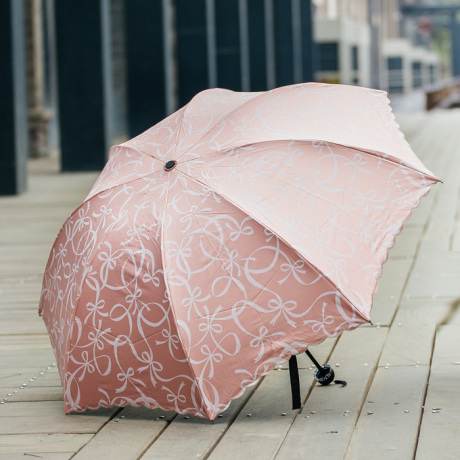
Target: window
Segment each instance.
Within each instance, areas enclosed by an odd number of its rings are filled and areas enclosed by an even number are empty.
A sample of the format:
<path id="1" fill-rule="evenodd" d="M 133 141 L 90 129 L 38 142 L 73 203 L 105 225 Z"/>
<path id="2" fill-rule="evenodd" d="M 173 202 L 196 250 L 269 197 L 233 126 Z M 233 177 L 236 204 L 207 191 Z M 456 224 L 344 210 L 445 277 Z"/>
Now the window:
<path id="1" fill-rule="evenodd" d="M 352 46 L 351 50 L 352 54 L 352 70 L 354 70 L 355 71 L 359 69 L 359 51 L 357 46 Z"/>
<path id="2" fill-rule="evenodd" d="M 391 92 L 404 92 L 403 71 L 403 59 L 400 57 L 387 57 L 388 81 L 388 90 Z"/>
<path id="3" fill-rule="evenodd" d="M 387 59 L 388 66 L 388 70 L 402 70 L 403 64 L 402 58 L 398 57 L 391 57 Z"/>
<path id="4" fill-rule="evenodd" d="M 414 88 L 418 88 L 422 86 L 422 63 L 419 61 L 416 61 L 412 62 L 412 83 Z"/>
<path id="5" fill-rule="evenodd" d="M 319 71 L 339 71 L 338 58 L 338 43 L 319 43 Z"/>

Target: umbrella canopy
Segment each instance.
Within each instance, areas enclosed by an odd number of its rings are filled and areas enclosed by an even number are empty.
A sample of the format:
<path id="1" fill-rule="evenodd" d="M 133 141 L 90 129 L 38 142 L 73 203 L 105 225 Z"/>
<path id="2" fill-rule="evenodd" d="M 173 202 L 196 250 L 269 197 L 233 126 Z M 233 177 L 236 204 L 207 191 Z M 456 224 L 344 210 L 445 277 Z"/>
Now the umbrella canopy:
<path id="1" fill-rule="evenodd" d="M 369 321 L 372 297 L 385 260 L 404 222 L 438 179 L 418 160 L 399 130 L 384 92 L 357 87 L 308 83 L 257 93 L 239 93 L 217 88 L 198 94 L 188 105 L 132 140 L 111 149 L 107 164 L 87 198 L 65 222 L 52 249 L 44 277 L 40 311 L 46 323 L 55 352 L 63 385 L 66 412 L 118 405 L 157 407 L 213 419 L 244 391 L 274 367 L 315 344 Z"/>

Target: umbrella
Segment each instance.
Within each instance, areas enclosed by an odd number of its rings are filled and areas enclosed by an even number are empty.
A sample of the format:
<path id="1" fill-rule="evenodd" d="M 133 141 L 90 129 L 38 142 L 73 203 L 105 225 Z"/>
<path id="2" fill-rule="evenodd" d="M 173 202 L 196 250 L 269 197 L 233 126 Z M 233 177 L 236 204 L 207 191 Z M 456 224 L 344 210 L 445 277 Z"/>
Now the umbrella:
<path id="1" fill-rule="evenodd" d="M 372 298 L 382 266 L 404 222 L 438 179 L 418 160 L 398 128 L 384 92 L 351 86 L 308 83 L 279 88 L 266 92 L 236 92 L 220 89 L 203 90 L 189 104 L 137 137 L 111 148 L 108 162 L 87 198 L 69 217 L 58 234 L 45 271 L 40 306 L 53 345 L 64 390 L 65 412 L 82 411 L 88 408 L 132 405 L 166 409 L 213 419 L 249 387 L 276 366 L 316 344 L 370 321 Z"/>

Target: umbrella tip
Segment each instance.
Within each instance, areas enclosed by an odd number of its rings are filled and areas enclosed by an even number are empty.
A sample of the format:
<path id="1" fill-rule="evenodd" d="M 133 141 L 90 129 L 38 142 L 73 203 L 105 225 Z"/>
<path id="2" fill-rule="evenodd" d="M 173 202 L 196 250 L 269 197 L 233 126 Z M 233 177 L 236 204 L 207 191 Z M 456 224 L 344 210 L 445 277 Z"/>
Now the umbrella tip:
<path id="1" fill-rule="evenodd" d="M 164 168 L 165 171 L 170 171 L 176 167 L 177 166 L 177 162 L 175 160 L 171 160 L 167 162 L 166 161 Z"/>

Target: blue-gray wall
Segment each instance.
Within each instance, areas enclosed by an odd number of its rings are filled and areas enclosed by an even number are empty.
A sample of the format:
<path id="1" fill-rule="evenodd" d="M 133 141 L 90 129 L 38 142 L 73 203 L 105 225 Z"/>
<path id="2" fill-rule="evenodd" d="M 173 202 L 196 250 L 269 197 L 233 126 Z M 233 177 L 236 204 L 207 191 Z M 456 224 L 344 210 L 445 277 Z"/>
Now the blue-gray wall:
<path id="1" fill-rule="evenodd" d="M 28 136 L 27 113 L 26 80 L 25 47 L 24 20 L 24 0 L 1 0 L 0 5 L 0 60 L 2 69 L 0 75 L 0 195 L 8 195 L 22 193 L 26 188 L 26 166 L 28 155 Z"/>
<path id="2" fill-rule="evenodd" d="M 185 104 L 199 91 L 217 86 L 237 91 L 261 91 L 275 87 L 313 79 L 312 0 L 86 0 L 72 1 L 46 0 L 46 5 L 54 18 L 52 34 L 45 33 L 47 60 L 52 53 L 53 70 L 47 65 L 47 89 L 57 96 L 47 99 L 55 101 L 60 143 L 62 171 L 100 170 L 104 166 L 110 146 L 122 137 L 132 137 L 142 132 Z M 0 193 L 19 193 L 25 189 L 26 163 L 28 157 L 25 83 L 23 0 L 3 0 L 0 4 L 0 50 L 3 66 L 1 74 L 1 170 Z"/>

